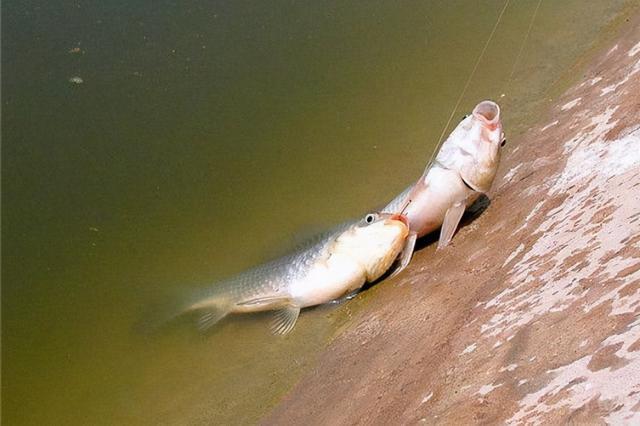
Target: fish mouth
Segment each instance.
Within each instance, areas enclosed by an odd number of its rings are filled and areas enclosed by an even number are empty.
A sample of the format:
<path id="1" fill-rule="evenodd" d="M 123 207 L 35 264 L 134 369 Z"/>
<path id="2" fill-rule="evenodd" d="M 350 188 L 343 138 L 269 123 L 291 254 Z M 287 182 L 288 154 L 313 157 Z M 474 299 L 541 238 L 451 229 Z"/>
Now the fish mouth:
<path id="1" fill-rule="evenodd" d="M 476 105 L 473 111 L 473 116 L 481 120 L 486 126 L 493 130 L 497 127 L 500 122 L 500 107 L 494 101 L 485 100 Z"/>
<path id="2" fill-rule="evenodd" d="M 406 215 L 402 214 L 394 214 L 389 217 L 389 220 L 394 220 L 399 221 L 403 223 L 408 227 L 410 226 L 409 223 L 409 221 Z"/>

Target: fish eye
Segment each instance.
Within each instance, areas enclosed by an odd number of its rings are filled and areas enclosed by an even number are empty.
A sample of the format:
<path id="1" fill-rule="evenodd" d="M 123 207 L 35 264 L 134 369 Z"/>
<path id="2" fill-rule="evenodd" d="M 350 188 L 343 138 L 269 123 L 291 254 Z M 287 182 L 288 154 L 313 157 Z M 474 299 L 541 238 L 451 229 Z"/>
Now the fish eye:
<path id="1" fill-rule="evenodd" d="M 368 224 L 370 224 L 374 222 L 376 218 L 376 215 L 372 213 L 365 215 L 365 222 Z"/>

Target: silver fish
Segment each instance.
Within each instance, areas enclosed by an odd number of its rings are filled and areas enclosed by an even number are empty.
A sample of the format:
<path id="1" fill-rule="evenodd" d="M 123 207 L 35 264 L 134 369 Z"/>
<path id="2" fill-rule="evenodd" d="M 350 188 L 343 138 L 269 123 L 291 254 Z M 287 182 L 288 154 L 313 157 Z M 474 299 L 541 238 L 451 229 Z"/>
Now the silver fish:
<path id="1" fill-rule="evenodd" d="M 407 215 L 410 225 L 410 233 L 394 276 L 407 266 L 411 259 L 417 238 L 441 228 L 438 249 L 445 247 L 451 240 L 466 208 L 472 204 L 481 194 L 488 191 L 495 177 L 500 159 L 500 149 L 505 143 L 499 107 L 495 102 L 485 100 L 476 105 L 471 114 L 462 120 L 443 144 L 434 161 L 428 165 L 425 171 L 418 181 L 409 187 L 388 204 L 382 211 L 400 213 Z"/>
<path id="2" fill-rule="evenodd" d="M 274 310 L 275 315 L 270 327 L 275 334 L 286 334 L 292 330 L 302 308 L 329 302 L 361 288 L 365 283 L 376 280 L 386 272 L 397 258 L 404 245 L 409 229 L 406 217 L 389 213 L 370 213 L 360 221 L 343 225 L 308 247 L 289 255 L 249 270 L 213 286 L 196 295 L 171 317 L 176 317 L 189 312 L 199 313 L 198 325 L 201 330 L 206 330 L 230 313 L 243 313 Z"/>

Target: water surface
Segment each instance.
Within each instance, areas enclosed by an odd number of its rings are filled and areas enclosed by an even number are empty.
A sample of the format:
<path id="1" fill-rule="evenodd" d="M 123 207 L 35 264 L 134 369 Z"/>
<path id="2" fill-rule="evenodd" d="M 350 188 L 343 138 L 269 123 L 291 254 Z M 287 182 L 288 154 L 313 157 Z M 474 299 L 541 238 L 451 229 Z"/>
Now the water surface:
<path id="1" fill-rule="evenodd" d="M 3 181 L 2 358 L 3 420 L 8 424 L 210 424 L 255 422 L 312 363 L 354 309 L 362 309 L 366 302 L 306 310 L 292 334 L 282 339 L 269 335 L 264 316 L 229 319 L 208 335 L 200 335 L 184 322 L 151 337 L 134 332 L 133 326 L 159 297 L 176 297 L 266 259 L 290 246 L 299 234 L 336 223 L 385 203 L 421 172 L 504 3 L 496 1 L 354 2 L 277 1 L 211 2 L 186 1 L 24 2 L 3 5 L 2 98 Z M 454 123 L 479 100 L 492 97 L 503 105 L 506 129 L 519 128 L 546 96 L 545 91 L 561 78 L 613 18 L 636 2 L 628 1 L 591 2 L 589 9 L 579 0 L 543 3 L 513 79 L 508 79 L 537 0 L 510 4 L 461 104 Z"/>

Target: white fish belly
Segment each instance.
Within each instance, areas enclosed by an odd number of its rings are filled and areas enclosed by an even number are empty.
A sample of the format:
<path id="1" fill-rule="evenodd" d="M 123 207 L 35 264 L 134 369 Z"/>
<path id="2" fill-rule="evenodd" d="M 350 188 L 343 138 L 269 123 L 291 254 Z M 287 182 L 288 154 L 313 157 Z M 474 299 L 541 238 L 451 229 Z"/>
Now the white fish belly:
<path id="1" fill-rule="evenodd" d="M 427 185 L 424 190 L 417 194 L 407 209 L 406 213 L 410 221 L 412 230 L 417 230 L 418 236 L 420 237 L 436 230 L 442 225 L 446 211 L 456 202 L 465 200 L 475 192 L 467 187 L 456 172 L 438 167 L 433 167 L 423 179 L 426 179 Z"/>
<path id="2" fill-rule="evenodd" d="M 359 288 L 365 283 L 366 277 L 366 273 L 361 265 L 351 257 L 343 254 L 335 254 L 325 261 L 319 262 L 314 266 L 304 279 L 292 283 L 289 289 L 292 298 L 298 306 L 303 307 L 313 306 L 329 302 L 339 298 L 344 295 Z"/>

